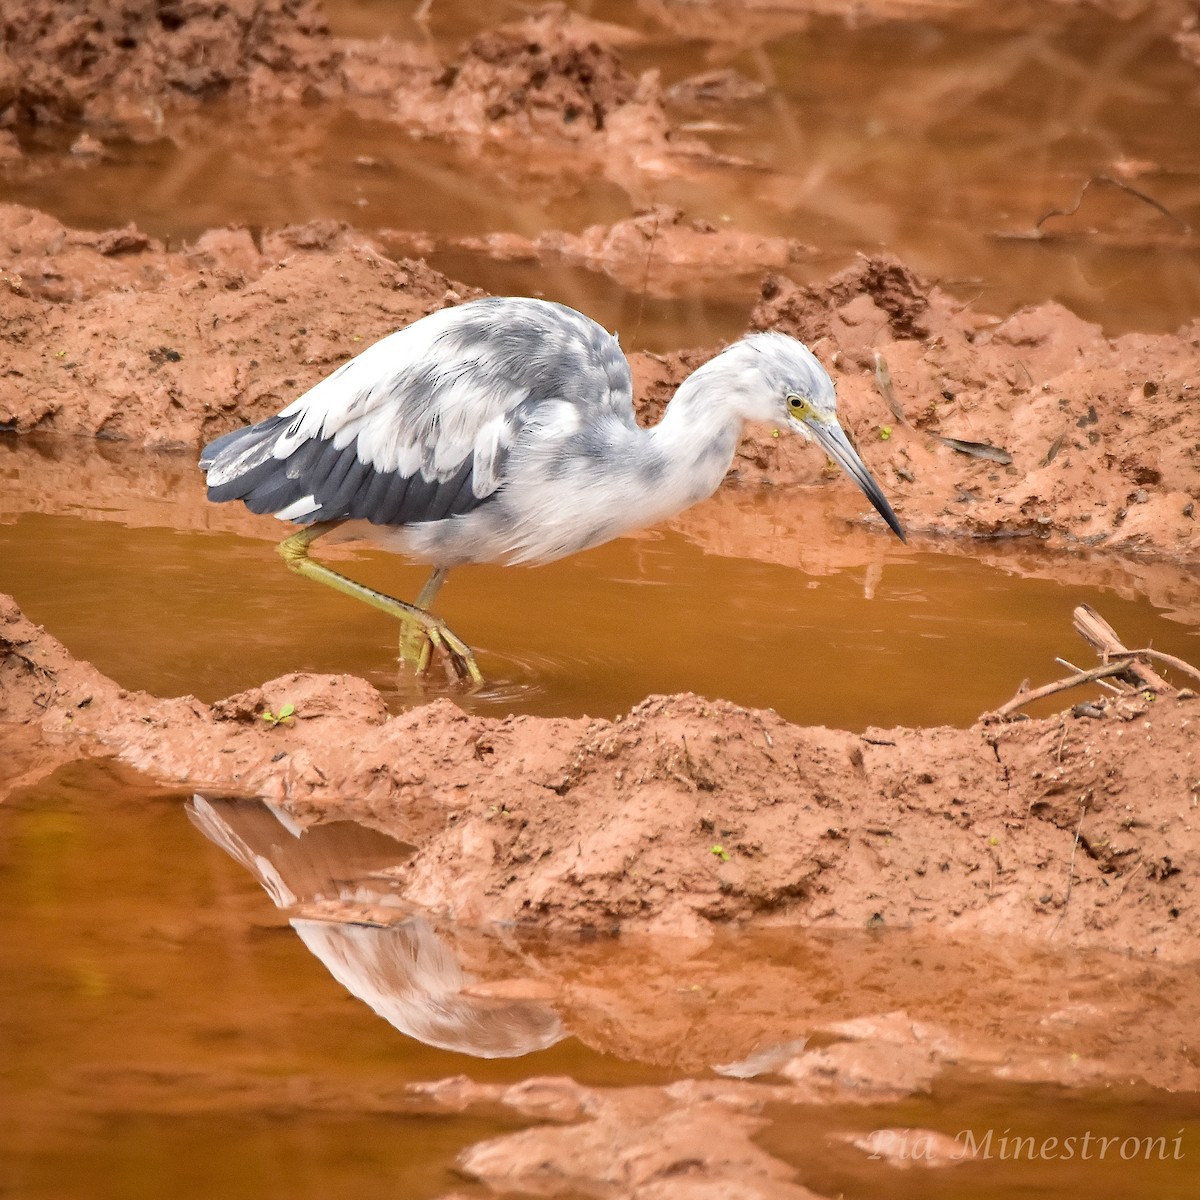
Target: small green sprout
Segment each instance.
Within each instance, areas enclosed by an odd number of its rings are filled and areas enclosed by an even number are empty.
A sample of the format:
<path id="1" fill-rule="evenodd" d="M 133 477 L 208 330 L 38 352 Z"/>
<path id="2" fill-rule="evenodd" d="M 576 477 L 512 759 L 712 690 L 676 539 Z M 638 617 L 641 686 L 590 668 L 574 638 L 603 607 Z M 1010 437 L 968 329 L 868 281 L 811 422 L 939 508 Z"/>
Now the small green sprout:
<path id="1" fill-rule="evenodd" d="M 283 705 L 277 715 L 268 709 L 261 714 L 261 719 L 269 725 L 274 726 L 290 722 L 294 718 L 296 711 L 295 706 L 290 703 Z"/>
<path id="2" fill-rule="evenodd" d="M 989 846 L 995 846 L 999 845 L 1000 840 L 998 836 L 994 835 L 990 835 L 988 839 Z"/>
<path id="3" fill-rule="evenodd" d="M 722 845 L 718 844 L 711 848 L 710 853 L 718 858 L 723 862 L 729 862 L 731 857 Z"/>
<path id="4" fill-rule="evenodd" d="M 880 438 L 885 441 L 890 439 L 892 432 L 892 426 L 883 426 L 880 430 Z"/>

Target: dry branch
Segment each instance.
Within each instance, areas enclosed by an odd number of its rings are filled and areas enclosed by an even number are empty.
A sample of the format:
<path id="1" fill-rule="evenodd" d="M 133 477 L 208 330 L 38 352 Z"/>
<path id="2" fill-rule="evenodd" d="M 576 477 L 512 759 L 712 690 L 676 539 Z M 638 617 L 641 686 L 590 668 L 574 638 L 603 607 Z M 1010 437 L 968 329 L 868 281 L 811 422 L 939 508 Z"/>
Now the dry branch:
<path id="1" fill-rule="evenodd" d="M 1129 665 L 1126 661 L 1119 663 L 1110 663 L 1075 674 L 1031 690 L 1021 691 L 992 714 L 993 718 L 1000 719 L 1010 715 L 1014 712 L 1030 703 L 1067 690 L 1112 676 L 1126 676 L 1129 672 Z"/>
<path id="2" fill-rule="evenodd" d="M 1176 689 L 1150 666 L 1146 659 L 1153 659 L 1200 681 L 1200 670 L 1173 656 L 1149 649 L 1131 650 L 1122 643 L 1113 628 L 1089 605 L 1083 604 L 1074 609 L 1074 628 L 1101 658 L 1101 665 L 1087 670 L 1076 670 L 1071 675 L 1033 689 L 1022 688 L 1008 701 L 993 712 L 985 716 L 986 720 L 1002 720 L 1033 702 L 1085 684 L 1098 682 L 1113 677 L 1140 692 L 1175 694 Z"/>

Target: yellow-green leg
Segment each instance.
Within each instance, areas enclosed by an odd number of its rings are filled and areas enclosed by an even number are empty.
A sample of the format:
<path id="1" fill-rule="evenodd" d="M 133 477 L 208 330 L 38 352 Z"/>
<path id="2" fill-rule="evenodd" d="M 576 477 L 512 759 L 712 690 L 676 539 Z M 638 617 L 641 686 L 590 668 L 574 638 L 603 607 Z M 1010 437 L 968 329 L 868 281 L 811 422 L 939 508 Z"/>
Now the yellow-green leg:
<path id="1" fill-rule="evenodd" d="M 434 649 L 442 648 L 460 679 L 469 678 L 476 687 L 484 681 L 471 649 L 449 629 L 441 619 L 427 611 L 448 572 L 444 568 L 435 570 L 414 605 L 396 599 L 353 580 L 309 558 L 309 548 L 313 541 L 337 527 L 341 522 L 320 522 L 304 527 L 281 542 L 277 550 L 289 568 L 307 578 L 320 582 L 392 615 L 401 622 L 400 652 L 403 659 L 412 663 L 420 675 L 428 669 Z"/>
<path id="2" fill-rule="evenodd" d="M 399 649 L 402 660 L 413 663 L 418 673 L 422 674 L 427 670 L 436 644 L 424 628 L 411 624 L 402 624 Z M 436 568 L 424 585 L 415 603 L 415 608 L 427 613 L 448 573 L 448 569 Z"/>

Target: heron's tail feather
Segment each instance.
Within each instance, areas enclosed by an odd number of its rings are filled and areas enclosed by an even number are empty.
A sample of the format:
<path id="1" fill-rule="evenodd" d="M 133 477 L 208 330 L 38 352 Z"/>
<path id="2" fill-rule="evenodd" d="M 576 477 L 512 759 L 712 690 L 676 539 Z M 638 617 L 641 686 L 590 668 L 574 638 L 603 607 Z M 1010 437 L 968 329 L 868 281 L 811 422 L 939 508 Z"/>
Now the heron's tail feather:
<path id="1" fill-rule="evenodd" d="M 278 513 L 311 492 L 311 472 L 302 480 L 300 470 L 291 469 L 297 457 L 304 457 L 304 451 L 321 447 L 306 443 L 286 458 L 277 457 L 278 443 L 290 427 L 289 419 L 275 415 L 253 426 L 233 431 L 211 442 L 202 453 L 198 466 L 207 473 L 207 494 L 210 501 L 221 502 L 241 499 L 255 513 Z M 316 504 L 300 506 L 307 510 L 316 509 Z"/>
<path id="2" fill-rule="evenodd" d="M 207 473 L 209 488 L 218 488 L 243 477 L 273 455 L 276 438 L 287 423 L 284 418 L 275 415 L 255 425 L 234 430 L 210 442 L 203 450 L 199 462 L 199 468 Z M 219 499 L 237 498 L 232 494 Z"/>
<path id="3" fill-rule="evenodd" d="M 207 496 L 214 502 L 241 500 L 255 514 L 269 514 L 300 524 L 355 516 L 359 493 L 374 479 L 375 471 L 356 456 L 354 445 L 338 449 L 333 439 L 312 438 L 296 443 L 295 417 L 273 416 L 254 426 L 235 431 L 213 441 L 203 451 L 199 465 L 207 474 Z"/>

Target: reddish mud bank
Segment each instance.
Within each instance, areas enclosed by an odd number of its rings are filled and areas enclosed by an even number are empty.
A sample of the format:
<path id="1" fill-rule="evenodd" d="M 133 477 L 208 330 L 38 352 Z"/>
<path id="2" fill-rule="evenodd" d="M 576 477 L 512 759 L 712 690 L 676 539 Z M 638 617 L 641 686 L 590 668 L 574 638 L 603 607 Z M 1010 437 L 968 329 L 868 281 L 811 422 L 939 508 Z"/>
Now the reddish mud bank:
<path id="1" fill-rule="evenodd" d="M 621 64 L 615 49 L 631 39 L 631 32 L 549 7 L 532 17 L 478 35 L 443 63 L 415 36 L 409 41 L 345 39 L 330 35 L 320 4 L 308 0 L 194 0 L 158 4 L 145 0 L 34 0 L 0 11 L 0 117 L 5 127 L 84 120 L 113 120 L 150 125 L 159 106 L 189 106 L 228 93 L 251 99 L 310 101 L 338 96 L 389 96 L 401 122 L 430 133 L 505 134 L 513 116 L 519 135 L 534 132 L 578 138 L 578 130 L 602 131 L 625 108 L 646 108 L 629 128 L 644 129 L 646 116 L 661 107 L 652 75 L 636 81 Z M 859 23 L 900 20 L 946 20 L 968 28 L 1022 28 L 1041 7 L 1020 3 L 1001 8 L 975 0 L 878 0 L 850 5 L 843 0 L 744 0 L 736 4 L 646 5 L 654 26 L 684 36 L 741 45 L 802 26 L 814 17 L 839 17 Z M 1088 0 L 1089 5 L 1129 20 L 1157 6 L 1185 56 L 1195 57 L 1196 16 L 1185 0 L 1155 6 L 1138 0 Z"/>
<path id="2" fill-rule="evenodd" d="M 550 170 L 662 173 L 676 157 L 719 160 L 706 145 L 670 130 L 656 73 L 635 77 L 624 67 L 614 46 L 631 39 L 630 33 L 551 5 L 530 17 L 483 32 L 443 59 L 430 48 L 428 38 L 360 40 L 331 37 L 318 4 L 300 0 L 253 0 L 239 5 L 200 0 L 178 5 L 116 4 L 109 0 L 75 0 L 70 4 L 44 3 L 2 20 L 5 50 L 0 60 L 0 122 L 9 130 L 82 121 L 119 125 L 126 134 L 149 136 L 161 125 L 163 108 L 192 110 L 205 101 L 225 96 L 249 103 L 371 102 L 374 111 L 419 136 L 440 137 L 475 146 L 515 146 L 522 156 L 546 143 L 575 151 L 570 161 L 557 159 Z M 9 157 L 20 155 L 20 134 L 5 141 Z M 79 144 L 79 153 L 97 153 L 101 147 L 92 139 Z"/>
<path id="3" fill-rule="evenodd" d="M 752 920 L 817 928 L 936 925 L 951 932 L 985 931 L 1185 958 L 1198 956 L 1194 877 L 1200 845 L 1194 699 L 1124 699 L 1044 720 L 949 729 L 870 731 L 865 735 L 789 725 L 775 715 L 686 695 L 648 700 L 619 721 L 470 718 L 445 700 L 390 718 L 378 693 L 356 677 L 287 676 L 212 706 L 127 693 L 67 652 L 7 601 L 0 626 L 0 720 L 36 727 L 69 758 L 86 745 L 111 753 L 163 781 L 229 788 L 360 818 L 419 846 L 403 873 L 404 895 L 424 909 L 467 924 L 503 920 L 554 927 L 698 932 L 711 923 Z M 297 715 L 282 725 L 262 720 L 289 703 Z"/>
<path id="4" fill-rule="evenodd" d="M 754 327 L 780 329 L 807 341 L 838 366 L 839 393 L 862 443 L 882 441 L 874 457 L 912 528 L 925 532 L 994 537 L 1037 537 L 1056 545 L 1081 545 L 1149 552 L 1193 560 L 1200 554 L 1200 416 L 1194 399 L 1200 361 L 1200 321 L 1170 335 L 1132 334 L 1113 339 L 1053 302 L 1024 309 L 1001 321 L 961 305 L 890 259 L 874 259 L 849 268 L 820 288 L 800 288 L 786 280 L 769 279 L 751 321 Z M 893 403 L 883 404 L 877 380 L 877 354 L 882 355 L 894 385 Z M 975 444 L 959 450 L 941 439 Z"/>
<path id="5" fill-rule="evenodd" d="M 913 534 L 1035 539 L 1058 547 L 1081 547 L 1194 561 L 1200 556 L 1200 411 L 1192 400 L 1200 370 L 1200 323 L 1172 335 L 1128 335 L 1113 339 L 1054 304 L 1044 304 L 1000 321 L 961 305 L 890 259 L 869 259 L 814 288 L 770 276 L 752 327 L 781 329 L 809 341 L 835 373 L 844 422 Z M 253 237 L 244 230 L 214 230 L 184 250 L 169 250 L 131 228 L 99 234 L 70 231 L 40 213 L 10 205 L 0 209 L 0 339 L 8 364 L 0 386 L 0 429 L 129 440 L 148 446 L 188 446 L 276 411 L 338 364 L 397 327 L 477 293 L 416 261 L 389 259 L 367 238 L 339 225 L 321 222 Z M 733 467 L 736 480 L 785 486 L 826 482 L 835 477 L 820 457 L 798 439 L 764 428 L 746 432 Z M 631 356 L 640 414 L 653 421 L 684 376 L 716 351 L 712 349 Z M 892 408 L 879 392 L 875 354 L 885 359 L 895 388 Z M 975 444 L 965 454 L 942 439 Z"/>
<path id="6" fill-rule="evenodd" d="M 6 4 L 0 22 L 4 51 L 0 56 L 0 110 L 6 126 L 85 120 L 128 120 L 149 124 L 156 105 L 194 103 L 241 88 L 282 97 L 289 82 L 296 95 L 303 84 L 329 75 L 340 58 L 316 4 L 302 0 L 254 0 L 250 3 L 222 3 L 215 0 L 186 0 L 180 3 L 153 3 L 148 0 L 34 0 L 30 3 Z"/>
<path id="7" fill-rule="evenodd" d="M 369 241 L 331 223 L 319 223 L 264 236 L 259 247 L 246 230 L 215 230 L 184 252 L 172 252 L 131 230 L 99 235 L 67 231 L 44 215 L 10 207 L 0 210 L 7 234 L 0 300 L 7 368 L 0 390 L 0 428 L 137 441 L 146 446 L 188 446 L 242 422 L 269 414 L 386 332 L 473 294 L 420 263 L 391 261 L 376 253 Z"/>
<path id="8" fill-rule="evenodd" d="M 612 225 L 590 225 L 579 234 L 555 230 L 544 232 L 532 239 L 510 233 L 493 233 L 484 237 L 437 239 L 423 233 L 392 230 L 383 231 L 389 245 L 417 256 L 447 249 L 483 254 L 498 260 L 568 262 L 604 272 L 628 289 L 659 298 L 727 289 L 732 278 L 757 277 L 769 270 L 781 270 L 813 253 L 812 248 L 795 238 L 753 234 L 727 227 L 721 228 L 702 218 L 688 218 L 681 209 L 666 205 L 654 205 Z"/>

